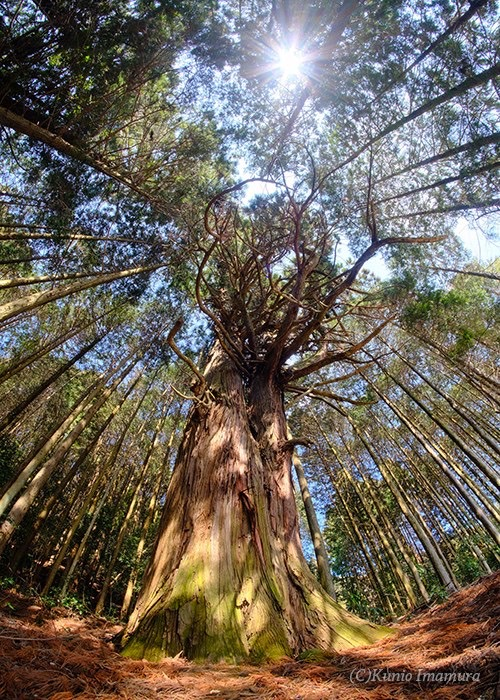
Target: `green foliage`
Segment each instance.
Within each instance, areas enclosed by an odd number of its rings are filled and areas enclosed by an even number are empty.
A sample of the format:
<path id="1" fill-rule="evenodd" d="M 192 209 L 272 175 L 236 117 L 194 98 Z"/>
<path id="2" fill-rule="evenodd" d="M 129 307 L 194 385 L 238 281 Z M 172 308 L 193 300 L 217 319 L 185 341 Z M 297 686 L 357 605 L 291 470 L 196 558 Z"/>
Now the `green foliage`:
<path id="1" fill-rule="evenodd" d="M 91 611 L 87 603 L 81 598 L 73 594 L 68 594 L 63 597 L 61 597 L 57 589 L 49 595 L 40 596 L 40 599 L 44 606 L 50 609 L 58 607 L 64 607 L 81 616 L 89 615 Z"/>
<path id="2" fill-rule="evenodd" d="M 423 563 L 416 562 L 416 567 L 431 598 L 437 602 L 441 602 L 446 599 L 449 595 L 444 586 L 439 581 L 435 571 L 428 560 Z"/>
<path id="3" fill-rule="evenodd" d="M 375 622 L 383 622 L 387 617 L 386 612 L 371 602 L 366 594 L 366 585 L 361 581 L 354 577 L 345 577 L 340 580 L 340 588 L 339 599 L 344 601 L 345 605 L 348 610 L 365 619 Z"/>
<path id="4" fill-rule="evenodd" d="M 16 579 L 12 576 L 4 576 L 0 577 L 0 590 L 9 589 L 13 588 L 16 584 Z M 12 605 L 11 608 L 12 610 Z"/>
<path id="5" fill-rule="evenodd" d="M 350 611 L 357 615 L 375 622 L 383 622 L 387 617 L 387 611 L 383 610 L 374 601 L 372 588 L 364 575 L 360 573 L 356 563 L 359 551 L 356 543 L 352 542 L 336 510 L 332 508 L 328 514 L 324 535 L 328 550 L 332 569 L 335 573 L 335 587 L 338 599 Z"/>
<path id="6" fill-rule="evenodd" d="M 476 580 L 482 573 L 481 567 L 475 554 L 471 551 L 470 544 L 465 540 L 460 540 L 456 549 L 453 564 L 453 570 L 458 580 L 461 585 L 466 585 Z"/>
<path id="7" fill-rule="evenodd" d="M 426 321 L 445 311 L 457 312 L 470 301 L 464 293 L 454 290 L 447 291 L 440 289 L 430 291 L 426 294 L 421 294 L 418 299 L 407 307 L 403 316 L 403 321 L 409 325 L 419 322 Z"/>
<path id="8" fill-rule="evenodd" d="M 15 473 L 16 467 L 22 452 L 18 442 L 13 438 L 8 435 L 2 434 L 0 437 L 0 487 L 9 482 L 9 481 Z"/>
<path id="9" fill-rule="evenodd" d="M 313 664 L 317 663 L 321 663 L 325 662 L 328 658 L 328 654 L 324 651 L 320 649 L 312 649 L 308 649 L 298 655 L 297 660 Z"/>
<path id="10" fill-rule="evenodd" d="M 479 278 L 457 276 L 452 287 L 447 289 L 432 289 L 418 294 L 416 298 L 405 307 L 402 316 L 402 321 L 406 328 L 420 332 L 429 332 L 445 337 L 451 358 L 460 358 L 476 346 L 477 342 L 492 334 L 495 321 L 498 315 L 498 307 L 494 292 Z"/>
<path id="11" fill-rule="evenodd" d="M 83 600 L 77 596 L 72 594 L 68 594 L 60 599 L 59 604 L 66 608 L 71 610 L 81 616 L 85 616 L 90 614 L 90 610 L 88 604 Z"/>
<path id="12" fill-rule="evenodd" d="M 477 338 L 475 336 L 473 331 L 469 328 L 459 328 L 457 331 L 455 344 L 450 354 L 451 357 L 459 357 L 465 354 L 475 346 Z"/>

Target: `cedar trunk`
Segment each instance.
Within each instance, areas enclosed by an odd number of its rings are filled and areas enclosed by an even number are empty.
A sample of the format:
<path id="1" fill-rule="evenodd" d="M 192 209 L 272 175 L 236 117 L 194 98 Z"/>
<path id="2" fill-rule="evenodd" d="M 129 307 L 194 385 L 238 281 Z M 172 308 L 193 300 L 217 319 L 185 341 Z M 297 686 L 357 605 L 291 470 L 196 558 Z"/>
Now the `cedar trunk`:
<path id="1" fill-rule="evenodd" d="M 187 658 L 238 661 L 250 658 L 258 661 L 297 654 L 310 648 L 335 649 L 370 643 L 389 632 L 349 614 L 331 599 L 311 573 L 302 553 L 291 473 L 292 446 L 287 442 L 287 431 L 281 390 L 275 376 L 266 371 L 256 372 L 247 387 L 231 360 L 216 346 L 205 374 L 211 398 L 205 405 L 198 401 L 191 410 L 169 488 L 154 554 L 146 572 L 142 591 L 122 640 L 124 655 L 156 661 L 183 652 Z"/>

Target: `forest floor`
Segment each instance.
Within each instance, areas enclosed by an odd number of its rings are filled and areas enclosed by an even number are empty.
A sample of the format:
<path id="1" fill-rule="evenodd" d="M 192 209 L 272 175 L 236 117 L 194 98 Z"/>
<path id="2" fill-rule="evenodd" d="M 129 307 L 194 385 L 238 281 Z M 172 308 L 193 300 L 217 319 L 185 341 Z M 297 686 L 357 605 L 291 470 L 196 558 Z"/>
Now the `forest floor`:
<path id="1" fill-rule="evenodd" d="M 277 664 L 236 666 L 224 664 L 200 665 L 178 658 L 156 664 L 124 659 L 113 649 L 112 638 L 121 628 L 101 618 L 81 618 L 62 608 L 47 609 L 36 598 L 27 598 L 10 591 L 0 592 L 0 697 L 9 700 L 94 700 L 165 700 L 250 700 L 255 697 L 276 700 L 463 700 L 496 700 L 500 698 L 499 680 L 500 660 L 500 572 L 487 577 L 455 594 L 442 604 L 433 606 L 399 624 L 397 634 L 375 645 L 332 655 L 320 661 L 283 661 Z"/>

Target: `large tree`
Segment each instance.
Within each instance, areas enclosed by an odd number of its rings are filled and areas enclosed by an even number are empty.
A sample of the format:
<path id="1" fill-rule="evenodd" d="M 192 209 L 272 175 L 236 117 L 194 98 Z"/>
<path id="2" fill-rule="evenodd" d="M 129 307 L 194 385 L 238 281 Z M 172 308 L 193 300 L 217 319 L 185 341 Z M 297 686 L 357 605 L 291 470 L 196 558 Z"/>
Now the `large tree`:
<path id="1" fill-rule="evenodd" d="M 313 2 L 222 3 L 219 8 L 197 3 L 101 7 L 90 13 L 74 2 L 55 11 L 52 3 L 23 4 L 24 11 L 11 18 L 3 49 L 17 67 L 3 94 L 0 122 L 44 146 L 34 150 L 53 192 L 54 178 L 70 200 L 47 223 L 54 228 L 53 240 L 80 240 L 82 220 L 88 227 L 94 255 L 84 247 L 74 273 L 49 265 L 49 274 L 8 280 L 6 290 L 35 283 L 38 291 L 5 300 L 2 319 L 6 322 L 72 295 L 138 275 L 144 280 L 135 295 L 160 297 L 165 291 L 186 306 L 185 319 L 172 320 L 172 304 L 166 304 L 167 344 L 192 374 L 190 410 L 166 500 L 155 548 L 137 604 L 123 638 L 124 654 L 155 659 L 183 651 L 189 658 L 263 659 L 295 654 L 312 647 L 332 649 L 373 641 L 387 632 L 349 614 L 327 595 L 310 571 L 302 553 L 291 469 L 293 451 L 306 437 L 289 437 L 284 398 L 303 394 L 349 406 L 366 400 L 356 392 L 340 396 L 329 385 L 375 362 L 367 355 L 375 338 L 395 319 L 399 309 L 362 269 L 371 258 L 383 255 L 396 268 L 396 281 L 407 293 L 429 283 L 427 255 L 444 267 L 450 257 L 461 258 L 451 232 L 455 214 L 493 208 L 496 134 L 492 117 L 493 83 L 500 70 L 495 61 L 488 2 L 478 0 L 469 6 L 425 3 Z M 210 340 L 205 361 L 195 363 L 185 339 L 200 326 Z M 228 165 L 242 155 L 255 176 L 236 183 Z M 108 191 L 104 207 L 95 205 L 96 190 L 108 178 L 121 188 Z M 154 39 L 145 58 L 136 36 Z M 44 69 L 41 78 L 21 69 L 27 62 Z M 260 194 L 250 201 L 247 186 L 260 183 Z M 15 240 L 30 238 L 11 220 Z M 54 92 L 54 78 L 64 76 L 62 87 Z M 39 219 L 25 224 L 41 231 Z M 129 222 L 137 235 L 125 236 Z M 149 288 L 144 274 L 154 274 Z M 64 281 L 50 290 L 44 284 Z"/>

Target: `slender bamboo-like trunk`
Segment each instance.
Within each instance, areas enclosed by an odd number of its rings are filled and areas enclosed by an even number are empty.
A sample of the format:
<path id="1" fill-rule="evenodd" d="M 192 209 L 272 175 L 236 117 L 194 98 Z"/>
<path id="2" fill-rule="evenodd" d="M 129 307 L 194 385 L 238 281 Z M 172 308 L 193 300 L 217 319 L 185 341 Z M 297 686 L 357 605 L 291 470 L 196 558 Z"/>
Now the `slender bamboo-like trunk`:
<path id="1" fill-rule="evenodd" d="M 101 511 L 109 499 L 115 495 L 114 503 L 119 502 L 119 497 L 123 491 L 128 485 L 135 468 L 134 464 L 130 465 L 128 469 L 123 471 L 119 478 L 116 477 L 116 466 L 114 462 L 108 459 L 105 466 L 109 468 L 108 473 L 108 479 L 105 487 L 98 498 L 91 503 L 88 514 L 92 517 L 75 552 L 70 556 L 69 560 L 66 564 L 64 572 L 61 578 L 61 589 L 60 596 L 62 599 L 73 586 L 74 582 L 74 574 L 77 567 L 86 553 L 87 543 L 93 531 Z M 86 576 L 87 580 L 91 581 L 91 577 Z M 105 477 L 106 473 L 103 468 L 102 472 Z M 95 556 L 100 552 L 94 551 Z M 101 547 L 104 542 L 101 538 Z M 114 474 L 114 478 L 110 477 Z M 86 567 L 82 566 L 82 570 Z"/>
<path id="2" fill-rule="evenodd" d="M 417 600 L 411 582 L 396 553 L 393 543 L 394 542 L 398 550 L 403 554 L 403 550 L 399 545 L 398 541 L 394 536 L 394 527 L 388 527 L 388 523 L 382 508 L 380 506 L 375 492 L 369 480 L 363 472 L 360 472 L 363 478 L 363 482 L 366 486 L 373 504 L 378 512 L 378 519 L 373 513 L 363 491 L 348 469 L 344 467 L 343 473 L 353 488 L 359 500 L 368 516 L 373 528 L 382 547 L 387 556 L 387 560 L 394 579 L 400 582 L 405 592 L 406 598 L 406 607 L 415 607 Z M 402 607 L 405 602 L 401 601 Z"/>
<path id="3" fill-rule="evenodd" d="M 94 169 L 123 184 L 128 188 L 143 197 L 148 201 L 152 201 L 153 197 L 145 190 L 136 184 L 132 178 L 101 159 L 96 155 L 89 154 L 89 149 L 83 145 L 68 142 L 61 136 L 48 130 L 39 124 L 30 121 L 23 116 L 0 105 L 0 123 L 32 138 L 46 144 L 57 151 L 88 165 Z"/>
<path id="4" fill-rule="evenodd" d="M 384 430 L 387 440 L 391 441 L 400 451 L 407 465 L 411 467 L 411 471 L 415 479 L 418 479 L 419 484 L 423 485 L 426 491 L 432 498 L 436 505 L 446 517 L 455 530 L 462 535 L 468 541 L 470 534 L 468 527 L 468 523 L 464 523 L 460 502 L 454 497 L 452 506 L 433 482 L 427 476 L 425 470 L 419 469 L 418 465 L 413 458 L 413 454 L 408 450 L 404 449 L 401 444 L 401 439 L 397 441 L 393 437 L 395 429 L 391 431 L 387 430 L 378 418 L 372 413 L 373 420 Z M 491 570 L 480 550 L 473 542 L 470 547 L 476 557 L 479 561 L 485 573 L 490 573 Z M 435 475 L 436 482 L 440 484 L 442 488 L 449 488 L 449 484 L 444 485 L 443 475 L 438 472 Z M 446 541 L 447 538 L 443 535 L 442 540 Z"/>
<path id="5" fill-rule="evenodd" d="M 379 578 L 382 583 L 382 588 L 383 596 L 387 598 L 387 605 L 382 606 L 383 609 L 387 608 L 393 612 L 397 609 L 400 613 L 408 611 L 409 607 L 408 599 L 399 578 L 395 574 L 394 569 L 384 550 L 374 530 L 366 529 L 363 534 L 366 542 L 367 551 L 371 554 L 371 558 L 374 563 L 374 569 L 378 571 Z M 364 514 L 360 509 L 355 506 L 353 513 L 353 519 L 358 519 L 362 520 Z"/>
<path id="6" fill-rule="evenodd" d="M 53 511 L 62 493 L 74 476 L 69 469 L 55 490 L 51 495 L 44 503 L 33 524 L 30 530 L 19 544 L 15 548 L 12 554 L 9 558 L 8 564 L 10 572 L 14 574 L 21 568 L 26 557 L 33 544 L 36 540 Z M 32 575 L 32 579 L 36 579 L 36 575 Z"/>
<path id="7" fill-rule="evenodd" d="M 50 341 L 49 341 L 30 354 L 8 361 L 3 369 L 0 369 L 0 382 L 4 382 L 20 373 L 24 369 L 36 361 L 42 358 L 77 335 L 107 316 L 115 313 L 127 302 L 121 302 L 95 317 L 77 322 L 72 325 L 71 329 L 60 334 Z"/>
<path id="8" fill-rule="evenodd" d="M 156 484 L 147 507 L 146 516 L 142 525 L 140 535 L 135 554 L 132 561 L 132 566 L 121 608 L 120 615 L 120 619 L 124 620 L 128 617 L 132 601 L 133 592 L 137 582 L 139 567 L 143 555 L 147 537 L 154 520 L 158 498 L 166 475 L 169 471 L 169 466 L 170 456 L 174 433 L 172 432 L 166 452 L 163 458 L 163 465 L 161 471 L 156 480 Z"/>
<path id="9" fill-rule="evenodd" d="M 420 334 L 416 337 L 421 341 L 423 345 L 428 347 L 449 366 L 453 367 L 456 370 L 493 406 L 497 405 L 500 395 L 499 386 L 497 381 L 493 377 L 489 377 L 475 367 L 471 368 L 464 363 L 458 360 L 452 359 L 443 347 L 430 338 Z"/>
<path id="10" fill-rule="evenodd" d="M 350 536 L 352 541 L 357 543 L 363 554 L 369 574 L 372 579 L 373 585 L 379 599 L 381 606 L 384 611 L 387 609 L 391 615 L 395 614 L 390 598 L 386 594 L 386 587 L 380 578 L 377 568 L 374 564 L 373 559 L 378 559 L 378 554 L 374 548 L 372 550 L 368 549 L 365 536 L 362 534 L 356 519 L 343 496 L 341 487 L 334 478 L 333 474 L 326 461 L 322 459 L 322 462 L 329 477 L 340 503 L 339 513 Z M 395 588 L 396 595 L 399 597 L 398 589 Z M 372 551 L 375 551 L 375 557 L 372 556 Z M 401 609 L 403 609 L 403 605 L 401 601 Z"/>
<path id="11" fill-rule="evenodd" d="M 408 165 L 400 169 L 396 169 L 388 174 L 376 180 L 374 184 L 381 183 L 393 178 L 399 176 L 426 165 L 430 165 L 441 160 L 450 158 L 458 154 L 479 149 L 487 145 L 500 142 L 500 135 L 498 132 L 490 135 L 482 136 L 478 138 L 460 145 L 452 147 L 434 155 L 416 162 L 412 162 Z"/>
<path id="12" fill-rule="evenodd" d="M 0 370 L 0 382 L 2 383 L 15 376 L 31 364 L 47 355 L 52 351 L 91 326 L 95 322 L 94 319 L 89 319 L 86 323 L 78 324 L 70 330 L 58 335 L 53 339 L 38 347 L 34 352 L 6 361 L 4 366 Z"/>
<path id="13" fill-rule="evenodd" d="M 393 552 L 390 556 L 390 561 L 397 576 L 402 582 L 407 592 L 409 583 L 406 572 L 402 569 L 398 559 L 395 560 L 395 551 L 399 552 L 409 569 L 422 597 L 426 602 L 430 601 L 430 596 L 424 584 L 413 559 L 402 540 L 398 535 L 398 529 L 393 526 L 379 500 L 376 489 L 373 487 L 370 476 L 363 465 L 361 460 L 356 460 L 348 445 L 344 443 L 345 447 L 362 478 L 372 502 L 375 506 L 378 513 L 378 518 L 374 517 L 362 491 L 351 473 L 344 468 L 346 474 L 358 492 L 360 499 L 364 504 L 364 509 L 368 514 L 375 529 L 379 534 L 379 539 L 383 540 L 390 537 L 390 541 L 394 543 L 396 550 L 390 545 Z M 417 605 L 414 594 L 409 596 L 408 602 L 413 606 Z"/>
<path id="14" fill-rule="evenodd" d="M 114 567 L 118 558 L 125 536 L 130 525 L 139 500 L 139 493 L 144 483 L 151 460 L 154 452 L 157 447 L 168 409 L 167 405 L 161 418 L 159 419 L 150 444 L 149 448 L 146 453 L 141 470 L 128 507 L 127 512 L 121 524 L 114 546 L 110 560 L 107 564 L 107 569 L 95 609 L 95 613 L 98 615 L 102 614 L 106 600 L 108 594 Z"/>
<path id="15" fill-rule="evenodd" d="M 421 542 L 441 582 L 447 591 L 455 591 L 459 586 L 446 557 L 443 553 L 441 547 L 432 535 L 428 525 L 410 500 L 406 498 L 389 466 L 381 460 L 377 465 L 381 472 L 402 511 Z"/>
<path id="16" fill-rule="evenodd" d="M 413 372 L 428 386 L 439 396 L 445 400 L 454 413 L 458 414 L 479 436 L 484 445 L 488 445 L 494 454 L 500 455 L 499 443 L 491 439 L 487 431 L 482 429 L 481 425 L 475 420 L 470 410 L 465 410 L 459 402 L 440 389 L 438 385 L 421 372 L 415 365 L 411 363 L 392 345 L 384 339 L 380 339 L 382 343 L 394 353 L 403 363 L 407 367 Z"/>
<path id="17" fill-rule="evenodd" d="M 0 500 L 0 517 L 4 513 L 12 500 L 26 485 L 30 477 L 54 448 L 80 414 L 82 414 L 103 389 L 107 381 L 124 366 L 127 361 L 133 356 L 133 352 L 124 358 L 115 366 L 102 375 L 89 387 L 85 390 L 66 415 L 55 427 L 51 427 L 50 432 L 41 439 L 30 456 L 25 461 L 9 484 L 4 488 Z"/>
<path id="18" fill-rule="evenodd" d="M 53 240 L 56 234 L 58 241 L 67 240 L 65 241 L 84 240 L 96 242 L 100 241 L 120 243 L 130 243 L 150 247 L 155 245 L 150 241 L 121 236 L 103 236 L 96 233 L 92 234 L 80 234 L 76 233 L 62 234 L 58 231 L 49 233 L 31 233 L 34 231 L 47 231 L 51 230 L 49 227 L 26 224 L 1 222 L 0 225 L 0 230 L 11 229 L 16 230 L 9 234 L 0 233 L 0 242 L 4 240 Z M 28 233 L 23 233 L 18 230 L 21 229 L 27 229 Z"/>
<path id="19" fill-rule="evenodd" d="M 446 481 L 445 476 L 435 468 L 435 473 L 436 481 L 440 484 L 441 488 L 439 491 L 435 490 L 436 500 L 440 506 L 447 514 L 449 520 L 454 526 L 458 534 L 467 542 L 474 553 L 485 573 L 489 575 L 492 571 L 483 554 L 480 548 L 471 538 L 475 535 L 476 521 L 471 524 L 470 513 L 464 507 L 460 494 L 450 494 L 450 489 L 452 485 Z"/>
<path id="20" fill-rule="evenodd" d="M 133 462 L 128 469 L 124 470 L 118 479 L 109 479 L 101 498 L 94 502 L 89 510 L 91 520 L 76 551 L 67 563 L 62 579 L 61 598 L 65 595 L 69 589 L 73 588 L 76 582 L 75 573 L 76 567 L 81 563 L 80 569 L 85 572 L 85 579 L 88 584 L 94 580 L 99 569 L 100 563 L 107 544 L 107 533 L 102 533 L 95 549 L 88 551 L 87 543 L 93 531 L 102 508 L 111 500 L 114 504 L 114 511 L 110 519 L 114 520 L 119 505 L 120 497 L 129 484 L 135 469 Z M 109 474 L 116 473 L 116 464 L 109 459 L 107 463 L 111 470 Z M 87 570 L 94 564 L 93 571 Z"/>
<path id="21" fill-rule="evenodd" d="M 119 530 L 113 549 L 110 560 L 106 565 L 104 580 L 101 587 L 101 591 L 95 607 L 95 615 L 101 615 L 110 589 L 114 568 L 117 560 L 127 532 L 132 523 L 134 514 L 138 503 L 140 490 L 143 486 L 146 474 L 147 462 L 140 474 L 134 490 L 126 513 L 121 523 Z"/>
<path id="22" fill-rule="evenodd" d="M 138 362 L 140 357 L 136 357 L 128 364 L 112 385 L 103 389 L 99 397 L 86 411 L 69 433 L 56 448 L 50 458 L 46 461 L 29 483 L 23 493 L 12 506 L 6 518 L 0 527 L 0 553 L 2 552 L 17 527 L 22 521 L 41 489 L 58 466 L 61 460 L 91 421 L 98 411 L 105 403 L 118 386 Z"/>
<path id="23" fill-rule="evenodd" d="M 496 486 L 497 490 L 500 490 L 500 479 L 499 475 L 494 469 L 475 453 L 468 446 L 455 432 L 451 430 L 447 424 L 440 419 L 436 412 L 432 412 L 427 406 L 416 394 L 416 393 L 386 369 L 384 369 L 379 362 L 376 363 L 384 372 L 402 391 L 406 393 L 419 408 L 432 420 L 436 423 L 447 436 L 490 481 Z"/>
<path id="24" fill-rule="evenodd" d="M 387 462 L 379 457 L 372 448 L 369 436 L 356 425 L 348 415 L 348 420 L 354 431 L 361 441 L 392 492 L 401 510 L 413 528 L 427 553 L 436 573 L 446 590 L 453 591 L 459 587 L 451 569 L 438 544 L 432 536 L 427 525 L 418 511 L 406 497 L 400 488 Z"/>
<path id="25" fill-rule="evenodd" d="M 433 402 L 431 409 L 433 415 L 437 415 L 440 421 L 446 421 L 453 432 L 468 443 L 470 448 L 475 451 L 479 451 L 479 453 L 485 461 L 492 461 L 494 464 L 498 462 L 500 457 L 500 450 L 497 443 L 493 440 L 489 439 L 484 439 L 485 434 L 478 426 L 473 428 L 460 421 L 456 411 L 449 411 L 442 405 L 437 402 Z M 488 478 L 483 475 L 476 472 L 478 477 L 481 478 L 483 484 L 493 495 L 498 495 L 498 491 Z"/>
<path id="26" fill-rule="evenodd" d="M 443 515 L 447 517 L 450 524 L 456 524 L 453 512 L 444 503 L 436 487 L 428 477 L 425 471 L 420 469 L 413 457 L 413 453 L 409 450 L 405 450 L 403 446 L 401 436 L 397 441 L 394 436 L 395 429 L 389 430 L 372 411 L 371 417 L 381 430 L 384 437 L 388 444 L 392 444 L 395 450 L 402 456 L 405 466 L 413 477 L 414 483 L 418 483 L 418 489 L 413 488 L 416 497 L 420 497 L 422 490 L 426 498 L 431 497 L 434 503 Z M 411 488 L 412 484 L 407 484 L 403 478 L 401 486 Z"/>
<path id="27" fill-rule="evenodd" d="M 0 322 L 4 322 L 22 313 L 28 312 L 40 307 L 51 302 L 85 290 L 131 276 L 147 272 L 152 272 L 164 266 L 164 264 L 154 264 L 114 272 L 104 273 L 95 277 L 78 281 L 71 284 L 60 286 L 47 290 L 30 294 L 4 304 L 0 306 Z"/>
<path id="28" fill-rule="evenodd" d="M 103 333 L 82 348 L 69 360 L 61 366 L 40 384 L 7 414 L 4 418 L 0 420 L 0 433 L 6 430 L 13 431 L 21 416 L 24 410 L 33 402 L 49 387 L 54 383 L 77 362 L 95 347 L 108 333 Z"/>
<path id="29" fill-rule="evenodd" d="M 98 586 L 98 580 L 102 569 L 104 569 L 104 576 L 106 575 L 107 567 L 107 563 L 105 559 L 108 551 L 113 545 L 106 533 L 101 533 L 101 535 L 98 547 L 91 553 L 85 551 L 85 558 L 91 560 L 92 570 L 87 577 L 87 581 L 94 580 L 96 589 Z M 111 524 L 109 529 L 114 529 L 115 522 L 120 529 L 120 524 L 119 515 L 121 508 L 123 492 L 120 492 L 120 498 L 114 498 L 109 508 L 108 515 Z M 142 420 L 132 439 L 137 445 L 142 444 L 142 439 L 148 428 L 149 424 L 147 420 Z M 136 465 L 133 463 L 128 477 L 125 482 L 125 490 L 128 491 L 131 485 L 135 481 L 136 471 Z M 111 464 L 111 469 L 116 469 L 116 465 Z"/>
<path id="30" fill-rule="evenodd" d="M 246 390 L 238 369 L 216 344 L 205 375 L 208 389 L 192 408 L 169 487 L 154 555 L 147 570 L 141 594 L 123 638 L 124 655 L 155 660 L 183 651 L 188 658 L 233 659 L 271 659 L 313 648 L 334 649 L 367 643 L 388 633 L 347 613 L 330 598 L 309 570 L 301 549 L 296 506 L 291 477 L 291 455 L 293 446 L 288 442 L 282 396 L 276 377 L 264 368 L 257 370 Z"/>
<path id="31" fill-rule="evenodd" d="M 327 551 L 312 499 L 309 489 L 305 473 L 300 459 L 294 450 L 292 458 L 300 488 L 312 541 L 316 557 L 318 572 L 318 576 L 321 584 L 327 593 L 336 601 L 336 596 L 333 578 L 331 573 Z"/>
<path id="32" fill-rule="evenodd" d="M 80 470 L 91 453 L 101 441 L 104 432 L 119 412 L 140 379 L 140 374 L 136 380 L 132 382 L 104 422 L 98 428 L 93 438 L 80 453 L 74 464 L 68 469 L 66 474 L 50 497 L 45 501 L 34 523 L 29 535 L 15 552 L 12 560 L 12 571 L 16 570 L 30 548 L 31 544 L 43 527 L 68 484 Z M 65 521 L 69 516 L 72 507 L 75 503 L 68 502 L 58 516 L 59 521 Z M 54 550 L 53 538 L 49 539 L 39 558 L 44 562 L 49 552 Z M 88 481 L 83 473 L 78 490 L 86 483 L 88 487 Z M 90 486 L 93 487 L 96 480 L 100 480 L 98 473 L 94 479 L 90 479 Z M 71 519 L 71 524 L 67 531 L 70 531 L 75 522 Z"/>
<path id="33" fill-rule="evenodd" d="M 353 542 L 357 544 L 363 556 L 368 574 L 382 610 L 387 613 L 392 617 L 396 617 L 396 612 L 391 597 L 388 593 L 388 588 L 387 584 L 383 582 L 380 576 L 382 569 L 382 564 L 379 553 L 373 555 L 372 547 L 368 548 L 366 539 L 362 534 L 357 526 L 355 527 L 356 520 L 348 511 L 348 507 L 344 500 L 340 497 L 345 515 L 341 515 L 343 523 Z M 391 574 L 391 586 L 393 590 L 400 610 L 405 610 L 404 605 L 397 589 L 396 580 Z M 337 493 L 340 493 L 340 488 Z"/>
<path id="34" fill-rule="evenodd" d="M 113 479 L 109 479 L 98 501 L 93 510 L 91 520 L 75 553 L 64 572 L 61 583 L 62 583 L 60 595 L 61 599 L 65 597 L 72 582 L 72 577 L 85 549 L 86 545 L 101 511 L 107 500 L 113 483 Z"/>
<path id="35" fill-rule="evenodd" d="M 25 486 L 31 476 L 67 431 L 75 420 L 86 408 L 102 389 L 110 375 L 108 372 L 106 375 L 101 375 L 91 386 L 86 389 L 73 405 L 65 416 L 55 426 L 51 426 L 50 431 L 41 438 L 32 452 L 21 465 L 17 473 L 3 489 L 0 499 L 0 516 L 4 514 L 12 500 Z"/>
<path id="36" fill-rule="evenodd" d="M 109 478 L 110 471 L 113 466 L 120 451 L 124 440 L 147 394 L 150 385 L 149 383 L 147 388 L 140 398 L 131 414 L 127 420 L 119 438 L 108 456 L 85 497 L 75 517 L 72 518 L 71 524 L 52 566 L 47 579 L 42 590 L 42 595 L 46 595 L 54 581 L 68 549 L 79 526 L 86 514 L 89 506 L 93 501 L 97 493 L 98 489 L 102 487 L 104 479 Z M 106 427 L 116 415 L 140 379 L 139 374 L 127 390 L 120 402 L 113 410 L 111 414 L 105 422 Z M 93 442 L 97 442 L 99 434 Z M 89 454 L 85 451 L 85 458 Z"/>
<path id="37" fill-rule="evenodd" d="M 484 510 L 471 496 L 469 492 L 457 477 L 453 470 L 456 469 L 461 477 L 465 476 L 459 466 L 453 463 L 453 469 L 448 465 L 438 445 L 433 444 L 431 440 L 420 429 L 416 427 L 398 407 L 397 405 L 381 392 L 378 389 L 374 383 L 368 380 L 365 375 L 366 381 L 408 429 L 412 435 L 423 447 L 448 477 L 462 497 L 496 543 L 500 546 L 500 534 L 493 521 L 490 519 L 489 514 L 496 519 L 495 510 L 478 490 L 474 483 L 467 481 L 468 486 L 472 489 L 482 504 L 486 506 L 488 510 Z"/>
<path id="38" fill-rule="evenodd" d="M 82 271 L 81 272 L 63 273 L 57 273 L 32 277 L 0 278 L 0 290 L 9 289 L 37 284 L 60 281 L 97 277 L 102 275 L 103 271 L 90 272 Z"/>
<path id="39" fill-rule="evenodd" d="M 47 255 L 45 256 L 17 257 L 18 258 L 3 259 L 5 258 L 0 259 L 0 266 L 13 266 L 25 263 L 29 263 L 36 262 L 43 260 L 49 260 L 52 256 Z M 0 236 L 0 239 L 3 239 L 3 236 Z M 1 224 L 0 228 L 4 228 Z"/>
<path id="40" fill-rule="evenodd" d="M 408 606 L 415 606 L 417 602 L 411 582 L 406 572 L 403 568 L 397 556 L 392 543 L 392 539 L 409 568 L 421 594 L 426 602 L 430 597 L 416 568 L 413 561 L 405 549 L 394 535 L 394 529 L 388 521 L 383 509 L 379 504 L 377 496 L 370 482 L 357 462 L 346 444 L 345 446 L 364 481 L 370 497 L 380 517 L 376 519 L 370 506 L 366 501 L 365 495 L 348 469 L 343 465 L 337 450 L 319 425 L 318 426 L 329 448 L 341 467 L 343 472 L 355 491 L 367 514 L 377 535 L 385 550 L 395 579 L 400 581 L 406 593 Z"/>

